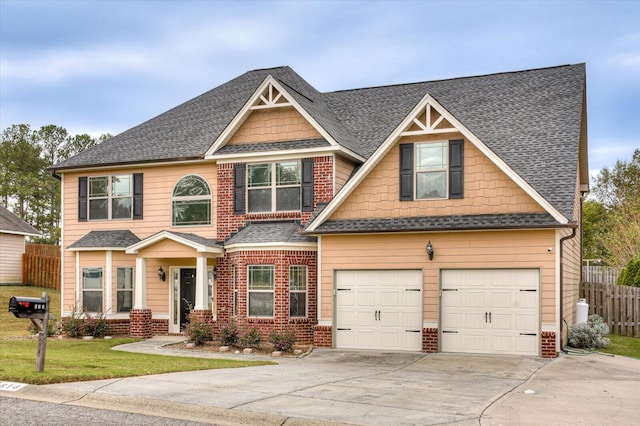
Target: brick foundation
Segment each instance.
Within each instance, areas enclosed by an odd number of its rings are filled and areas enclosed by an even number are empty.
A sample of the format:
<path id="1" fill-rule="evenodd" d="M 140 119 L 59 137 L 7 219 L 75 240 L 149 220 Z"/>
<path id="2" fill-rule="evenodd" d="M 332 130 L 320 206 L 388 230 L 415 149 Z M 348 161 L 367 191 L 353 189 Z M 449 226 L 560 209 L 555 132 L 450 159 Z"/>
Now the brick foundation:
<path id="1" fill-rule="evenodd" d="M 110 334 L 115 335 L 128 336 L 130 333 L 130 319 L 108 319 L 107 321 L 109 325 L 110 329 Z"/>
<path id="2" fill-rule="evenodd" d="M 189 315 L 189 319 L 191 320 L 195 319 L 199 319 L 206 322 L 207 321 L 211 322 L 213 317 L 212 315 L 212 311 L 207 309 L 205 310 L 197 310 L 193 309 Z"/>
<path id="3" fill-rule="evenodd" d="M 423 328 L 422 337 L 422 352 L 427 353 L 438 353 L 438 328 Z"/>
<path id="4" fill-rule="evenodd" d="M 130 314 L 130 334 L 132 337 L 149 338 L 153 337 L 152 312 L 150 309 L 132 309 L 129 314 Z"/>
<path id="5" fill-rule="evenodd" d="M 547 331 L 543 331 L 541 334 L 541 346 L 542 348 L 541 353 L 542 357 L 547 358 L 553 358 L 557 357 L 556 342 L 556 336 L 555 332 Z"/>
<path id="6" fill-rule="evenodd" d="M 316 347 L 327 348 L 332 348 L 332 326 L 327 326 L 317 325 L 313 327 L 313 342 Z"/>

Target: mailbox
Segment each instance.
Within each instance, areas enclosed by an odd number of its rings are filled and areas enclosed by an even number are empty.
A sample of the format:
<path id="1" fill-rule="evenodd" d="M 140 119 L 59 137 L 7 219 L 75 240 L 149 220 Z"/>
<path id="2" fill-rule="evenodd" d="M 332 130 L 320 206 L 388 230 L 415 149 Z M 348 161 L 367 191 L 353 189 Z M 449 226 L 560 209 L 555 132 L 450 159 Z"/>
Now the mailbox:
<path id="1" fill-rule="evenodd" d="M 24 297 L 16 296 L 10 297 L 9 306 L 9 312 L 12 312 L 16 317 L 20 318 L 43 319 L 46 312 L 47 304 L 45 298 Z"/>

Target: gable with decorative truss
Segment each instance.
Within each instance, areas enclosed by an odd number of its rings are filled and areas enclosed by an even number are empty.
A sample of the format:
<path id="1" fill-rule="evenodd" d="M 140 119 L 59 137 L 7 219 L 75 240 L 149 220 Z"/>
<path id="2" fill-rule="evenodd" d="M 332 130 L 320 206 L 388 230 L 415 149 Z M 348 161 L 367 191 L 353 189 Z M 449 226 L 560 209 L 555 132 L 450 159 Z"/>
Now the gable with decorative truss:
<path id="1" fill-rule="evenodd" d="M 413 119 L 409 127 L 399 135 L 402 136 L 408 136 L 434 134 L 456 132 L 457 130 L 452 124 L 429 103 L 427 103 L 423 109 Z"/>
<path id="2" fill-rule="evenodd" d="M 323 139 L 336 148 L 340 147 L 330 134 L 319 125 L 316 120 L 304 110 L 277 80 L 272 77 L 268 76 L 250 98 L 234 119 L 222 133 L 204 156 L 214 156 L 216 151 L 226 145 L 265 143 L 302 140 Z"/>

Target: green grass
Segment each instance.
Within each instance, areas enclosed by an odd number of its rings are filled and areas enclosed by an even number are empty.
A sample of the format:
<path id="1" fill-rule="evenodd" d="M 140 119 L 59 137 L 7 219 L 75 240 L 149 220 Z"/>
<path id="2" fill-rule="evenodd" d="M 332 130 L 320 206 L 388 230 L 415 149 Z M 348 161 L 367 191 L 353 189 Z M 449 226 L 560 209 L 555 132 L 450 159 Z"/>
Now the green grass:
<path id="1" fill-rule="evenodd" d="M 32 334 L 29 330 L 31 323 L 29 319 L 16 318 L 13 314 L 8 311 L 9 300 L 11 296 L 41 297 L 43 292 L 47 292 L 50 297 L 50 313 L 54 314 L 59 320 L 60 316 L 60 292 L 57 290 L 26 286 L 0 286 L 0 339 L 8 337 L 28 336 Z"/>
<path id="2" fill-rule="evenodd" d="M 600 352 L 636 358 L 640 359 L 640 338 L 614 335 L 608 335 L 608 337 L 611 341 L 607 348 L 599 349 Z"/>
<path id="3" fill-rule="evenodd" d="M 0 286 L 0 381 L 9 381 L 33 384 L 45 384 L 118 378 L 186 371 L 242 367 L 274 364 L 273 362 L 228 360 L 152 355 L 110 350 L 115 346 L 136 341 L 138 339 L 126 338 L 84 340 L 51 338 L 47 343 L 44 370 L 41 374 L 35 371 L 37 348 L 37 339 L 27 339 L 21 338 L 32 334 L 29 330 L 30 320 L 18 318 L 8 311 L 9 297 L 16 296 L 41 297 L 43 290 L 47 292 L 51 299 L 50 311 L 60 318 L 60 292 L 55 290 L 23 286 Z"/>
<path id="4" fill-rule="evenodd" d="M 96 339 L 87 341 L 71 339 L 50 339 L 47 343 L 44 372 L 40 373 L 35 372 L 35 367 L 37 348 L 37 339 L 23 340 L 0 340 L 0 381 L 10 381 L 34 384 L 45 384 L 127 377 L 185 371 L 231 368 L 275 364 L 271 362 L 179 357 L 133 353 L 111 350 L 115 346 L 136 341 L 132 338 L 118 338 L 109 340 Z"/>

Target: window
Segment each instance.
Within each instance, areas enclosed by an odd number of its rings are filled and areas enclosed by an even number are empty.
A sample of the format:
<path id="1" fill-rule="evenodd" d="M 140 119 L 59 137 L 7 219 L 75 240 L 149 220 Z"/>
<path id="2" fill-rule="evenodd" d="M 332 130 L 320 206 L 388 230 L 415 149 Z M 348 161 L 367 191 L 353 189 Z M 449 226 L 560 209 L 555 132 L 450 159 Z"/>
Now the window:
<path id="1" fill-rule="evenodd" d="M 249 265 L 248 270 L 248 316 L 253 317 L 273 317 L 274 309 L 274 265 Z"/>
<path id="2" fill-rule="evenodd" d="M 408 143 L 399 145 L 400 162 L 399 167 L 399 197 L 401 201 L 410 201 L 418 199 L 464 199 L 464 139 L 441 141 L 416 144 Z"/>
<path id="3" fill-rule="evenodd" d="M 416 180 L 416 199 L 435 199 L 447 197 L 447 160 L 448 156 L 447 141 L 439 142 L 416 144 L 415 160 Z"/>
<path id="4" fill-rule="evenodd" d="M 116 176 L 111 176 L 89 177 L 89 220 L 114 219 L 132 219 L 132 180 L 131 175 L 118 175 Z"/>
<path id="5" fill-rule="evenodd" d="M 199 225 L 211 225 L 211 191 L 207 182 L 201 177 L 194 175 L 189 175 L 181 179 L 174 188 L 172 199 L 172 226 Z"/>
<path id="6" fill-rule="evenodd" d="M 91 312 L 103 312 L 103 270 L 99 267 L 95 267 L 91 268 L 82 268 L 82 283 L 83 293 L 82 297 L 84 310 Z"/>
<path id="7" fill-rule="evenodd" d="M 248 165 L 248 211 L 252 213 L 259 212 L 290 211 L 300 211 L 301 207 L 301 168 L 299 160 L 286 162 L 255 164 Z"/>
<path id="8" fill-rule="evenodd" d="M 307 317 L 307 266 L 292 265 L 289 269 L 289 283 L 290 305 L 290 317 Z"/>
<path id="9" fill-rule="evenodd" d="M 133 303 L 133 267 L 118 267 L 116 270 L 116 288 L 117 312 L 128 312 L 132 309 Z"/>

